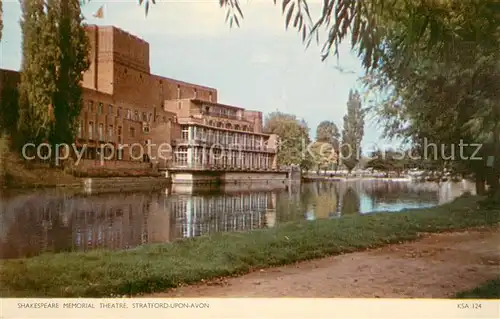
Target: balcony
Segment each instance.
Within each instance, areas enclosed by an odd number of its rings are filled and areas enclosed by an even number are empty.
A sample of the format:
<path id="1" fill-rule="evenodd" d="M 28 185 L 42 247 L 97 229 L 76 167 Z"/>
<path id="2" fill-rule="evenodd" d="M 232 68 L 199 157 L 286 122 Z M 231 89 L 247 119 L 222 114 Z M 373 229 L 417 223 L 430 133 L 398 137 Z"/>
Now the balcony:
<path id="1" fill-rule="evenodd" d="M 202 115 L 215 117 L 222 118 L 237 120 L 242 120 L 242 117 L 240 116 L 235 115 L 231 115 L 215 112 L 208 112 L 204 111 L 206 112 L 202 112 Z"/>
<path id="2" fill-rule="evenodd" d="M 214 145 L 218 145 L 221 148 L 229 150 L 238 151 L 252 151 L 257 152 L 276 153 L 277 149 L 273 147 L 259 146 L 242 145 L 238 143 L 232 143 L 230 144 L 223 141 L 217 141 L 214 139 L 208 138 L 197 138 L 190 140 L 181 138 L 181 139 L 174 139 L 174 145 L 197 146 L 201 146 L 210 147 Z"/>

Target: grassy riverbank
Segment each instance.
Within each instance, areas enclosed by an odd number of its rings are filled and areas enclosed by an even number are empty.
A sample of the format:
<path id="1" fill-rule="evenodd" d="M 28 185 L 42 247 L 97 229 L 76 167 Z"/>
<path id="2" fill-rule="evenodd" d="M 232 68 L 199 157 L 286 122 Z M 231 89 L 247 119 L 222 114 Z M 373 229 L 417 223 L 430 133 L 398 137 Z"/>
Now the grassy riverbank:
<path id="1" fill-rule="evenodd" d="M 383 213 L 361 216 L 346 216 L 340 219 L 297 222 L 285 224 L 272 229 L 241 233 L 229 233 L 180 241 L 173 244 L 148 245 L 126 251 L 95 251 L 84 253 L 47 254 L 29 259 L 0 261 L 0 295 L 5 296 L 32 296 L 99 297 L 145 293 L 164 290 L 183 284 L 195 282 L 216 277 L 242 274 L 255 269 L 292 263 L 303 260 L 356 251 L 404 241 L 417 239 L 420 233 L 463 229 L 470 227 L 493 225 L 500 222 L 500 210 L 479 210 L 476 197 L 462 197 L 451 203 L 440 207 L 407 211 L 400 213 Z"/>
<path id="2" fill-rule="evenodd" d="M 456 298 L 461 299 L 500 299 L 500 278 L 493 280 L 491 280 L 476 288 L 469 291 L 465 291 L 460 293 L 456 295 Z"/>
<path id="3" fill-rule="evenodd" d="M 2 170 L 0 178 L 0 185 L 9 188 L 47 188 L 56 187 L 62 185 L 75 185 L 80 184 L 81 179 L 70 174 L 59 168 L 31 167 L 21 160 L 17 154 L 11 152 L 2 153 Z"/>
<path id="4" fill-rule="evenodd" d="M 103 167 L 101 168 L 88 169 L 85 171 L 76 170 L 69 172 L 59 167 L 52 167 L 37 165 L 29 165 L 33 163 L 21 161 L 15 153 L 8 153 L 2 155 L 3 165 L 0 169 L 2 169 L 0 176 L 0 187 L 12 189 L 22 189 L 53 188 L 57 187 L 66 188 L 80 188 L 82 185 L 82 180 L 89 177 L 94 178 L 124 178 L 161 177 L 164 175 L 151 169 L 111 169 Z"/>

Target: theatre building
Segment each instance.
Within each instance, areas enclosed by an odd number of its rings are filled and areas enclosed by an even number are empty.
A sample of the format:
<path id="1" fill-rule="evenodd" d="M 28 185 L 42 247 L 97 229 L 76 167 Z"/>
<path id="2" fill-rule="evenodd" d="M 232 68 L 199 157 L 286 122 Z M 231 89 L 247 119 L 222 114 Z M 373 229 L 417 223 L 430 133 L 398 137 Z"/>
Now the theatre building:
<path id="1" fill-rule="evenodd" d="M 245 170 L 274 170 L 276 166 L 277 136 L 262 133 L 262 113 L 219 103 L 217 89 L 152 74 L 150 70 L 150 48 L 148 43 L 141 39 L 113 26 L 88 25 L 87 32 L 90 44 L 90 68 L 85 72 L 82 84 L 84 104 L 78 121 L 76 143 L 84 152 L 83 166 L 94 167 L 102 165 L 100 159 L 104 155 L 106 168 L 126 168 L 158 166 L 165 169 L 222 170 L 226 169 Z M 0 89 L 4 89 L 6 85 L 13 86 L 18 82 L 19 73 L 0 69 Z M 105 144 L 114 146 L 100 154 Z M 171 148 L 157 149 L 161 144 L 169 144 Z"/>

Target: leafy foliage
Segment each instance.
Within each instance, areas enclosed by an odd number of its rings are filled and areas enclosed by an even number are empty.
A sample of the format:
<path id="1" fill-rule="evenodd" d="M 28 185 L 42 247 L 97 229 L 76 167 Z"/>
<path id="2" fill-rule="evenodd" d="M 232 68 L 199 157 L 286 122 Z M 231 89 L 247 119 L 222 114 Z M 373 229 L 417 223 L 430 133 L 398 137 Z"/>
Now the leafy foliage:
<path id="1" fill-rule="evenodd" d="M 311 157 L 313 165 L 317 168 L 317 171 L 323 169 L 325 170 L 330 169 L 337 163 L 338 159 L 338 154 L 334 148 L 332 144 L 329 143 L 316 141 L 310 145 L 308 154 L 309 153 Z"/>
<path id="2" fill-rule="evenodd" d="M 82 21 L 79 0 L 64 1 L 60 0 L 24 0 L 22 4 L 23 18 L 21 22 L 23 37 L 23 59 L 19 89 L 20 94 L 19 103 L 19 135 L 23 137 L 22 144 L 29 142 L 39 143 L 43 141 L 50 141 L 52 145 L 59 143 L 69 143 L 73 141 L 75 120 L 80 113 L 82 90 L 80 84 L 83 77 L 83 73 L 88 67 L 88 48 L 86 35 Z"/>
<path id="3" fill-rule="evenodd" d="M 80 84 L 83 79 L 83 73 L 89 68 L 88 51 L 88 41 L 83 24 L 80 8 L 79 0 L 52 0 L 48 3 L 53 5 L 54 20 L 50 25 L 53 29 L 53 33 L 58 41 L 56 44 L 59 49 L 59 54 L 56 61 L 55 77 L 57 90 L 53 96 L 54 114 L 54 123 L 53 132 L 51 140 L 53 144 L 60 143 L 71 143 L 74 139 L 76 123 L 75 122 L 80 114 L 82 105 L 82 89 Z M 51 8 L 49 5 L 49 13 Z"/>
<path id="4" fill-rule="evenodd" d="M 18 78 L 17 74 L 13 73 L 3 78 L 2 87 L 0 93 L 0 115 L 0 134 L 5 133 L 11 135 L 16 132 L 19 115 L 19 107 L 18 103 L 19 99 L 19 94 L 17 86 Z"/>
<path id="5" fill-rule="evenodd" d="M 321 142 L 328 143 L 334 146 L 336 151 L 338 148 L 338 146 L 340 142 L 340 133 L 338 128 L 335 123 L 334 123 L 330 121 L 322 121 L 318 126 L 316 132 L 316 141 Z"/>
<path id="6" fill-rule="evenodd" d="M 486 10 L 499 9 L 499 2 L 492 0 L 465 0 L 461 1 L 449 0 L 368 0 L 364 1 L 344 0 L 327 0 L 323 1 L 322 9 L 318 17 L 312 17 L 307 0 L 282 0 L 281 6 L 286 28 L 292 27 L 298 31 L 303 42 L 309 46 L 313 40 L 319 43 L 321 33 L 326 32 L 326 37 L 323 41 L 323 51 L 322 58 L 326 59 L 332 52 L 338 56 L 338 46 L 344 41 L 349 41 L 353 49 L 357 50 L 359 55 L 363 60 L 363 64 L 367 70 L 377 69 L 383 61 L 382 55 L 385 44 L 385 36 L 394 29 L 402 30 L 399 46 L 399 55 L 404 58 L 407 52 L 411 52 L 415 46 L 438 47 L 449 53 L 453 48 L 453 44 L 449 41 L 453 36 L 466 37 L 472 29 L 478 38 L 485 39 L 491 36 L 490 30 L 483 28 L 478 23 L 469 23 Z M 244 16 L 239 0 L 219 0 L 219 6 L 226 10 L 226 20 L 232 28 L 234 24 L 239 27 Z M 445 15 L 449 9 L 458 7 L 470 9 L 460 19 L 461 23 L 459 27 L 449 24 L 449 18 Z M 146 16 L 152 4 L 156 4 L 156 0 L 139 0 L 139 4 L 144 6 Z M 490 16 L 491 20 L 498 19 L 498 16 Z M 276 6 L 278 1 L 272 0 Z"/>
<path id="7" fill-rule="evenodd" d="M 500 70 L 499 59 L 500 35 L 499 14 L 490 1 L 470 1 L 456 2 L 452 5 L 445 0 L 440 6 L 440 24 L 434 25 L 442 25 L 446 30 L 455 30 L 448 34 L 445 42 L 430 46 L 415 42 L 402 56 L 400 43 L 408 36 L 408 28 L 393 28 L 385 37 L 383 64 L 366 79 L 369 88 L 390 94 L 377 104 L 375 109 L 386 128 L 386 135 L 390 137 L 402 137 L 419 144 L 434 144 L 439 145 L 435 159 L 443 165 L 475 173 L 477 177 L 489 176 L 491 186 L 497 185 L 500 174 L 500 164 L 498 159 L 493 168 L 487 168 L 485 160 L 470 159 L 477 148 L 469 147 L 458 153 L 459 144 L 482 144 L 481 152 L 475 156 L 486 158 L 492 154 L 500 160 L 500 104 L 500 98 L 497 93 L 500 89 Z M 435 35 L 431 32 L 422 32 L 422 38 L 435 44 Z M 485 31 L 491 35 L 486 36 Z"/>
<path id="8" fill-rule="evenodd" d="M 52 102 L 51 99 L 56 90 L 53 74 L 51 72 L 54 68 L 54 53 L 57 52 L 51 42 L 50 30 L 48 27 L 48 18 L 45 12 L 45 4 L 43 0 L 25 0 L 21 3 L 23 15 L 21 21 L 21 25 L 23 36 L 23 57 L 21 75 L 21 81 L 19 87 L 20 95 L 19 108 L 20 106 L 19 119 L 19 133 L 26 140 L 22 142 L 30 142 L 39 143 L 48 139 L 50 132 L 51 119 L 49 109 Z"/>
<path id="9" fill-rule="evenodd" d="M 278 112 L 273 112 L 268 115 L 265 122 L 264 132 L 271 134 L 276 134 L 279 136 L 280 142 L 279 150 L 277 155 L 278 165 L 299 165 L 304 169 L 310 168 L 311 164 L 311 160 L 307 152 L 307 147 L 310 142 L 309 131 L 306 123 L 297 119 L 294 115 Z"/>
<path id="10" fill-rule="evenodd" d="M 399 176 L 403 170 L 414 164 L 407 155 L 406 152 L 390 150 L 377 150 L 370 155 L 371 159 L 367 164 L 367 168 L 372 168 L 376 170 L 388 173 L 391 171 L 395 171 Z"/>
<path id="11" fill-rule="evenodd" d="M 350 172 L 356 165 L 361 155 L 361 143 L 364 133 L 364 120 L 365 112 L 362 107 L 361 98 L 358 92 L 350 90 L 349 97 L 347 104 L 347 113 L 344 117 L 344 123 L 342 135 L 342 144 L 340 148 L 342 156 L 341 158 L 342 162 Z"/>

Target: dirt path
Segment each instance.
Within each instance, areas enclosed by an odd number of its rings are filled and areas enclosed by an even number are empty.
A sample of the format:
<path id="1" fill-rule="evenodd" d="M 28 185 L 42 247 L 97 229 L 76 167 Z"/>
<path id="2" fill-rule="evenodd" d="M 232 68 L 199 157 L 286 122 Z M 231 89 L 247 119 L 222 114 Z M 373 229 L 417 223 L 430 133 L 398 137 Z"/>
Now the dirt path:
<path id="1" fill-rule="evenodd" d="M 234 278 L 228 278 L 203 284 L 183 287 L 166 292 L 145 296 L 149 297 L 316 297 L 321 298 L 338 297 L 437 298 L 453 297 L 457 292 L 474 288 L 484 281 L 495 278 L 500 275 L 500 230 L 496 228 L 475 230 L 455 233 L 432 234 L 418 241 L 399 245 L 393 245 L 374 250 L 343 255 L 299 263 L 288 266 L 267 269 Z"/>

